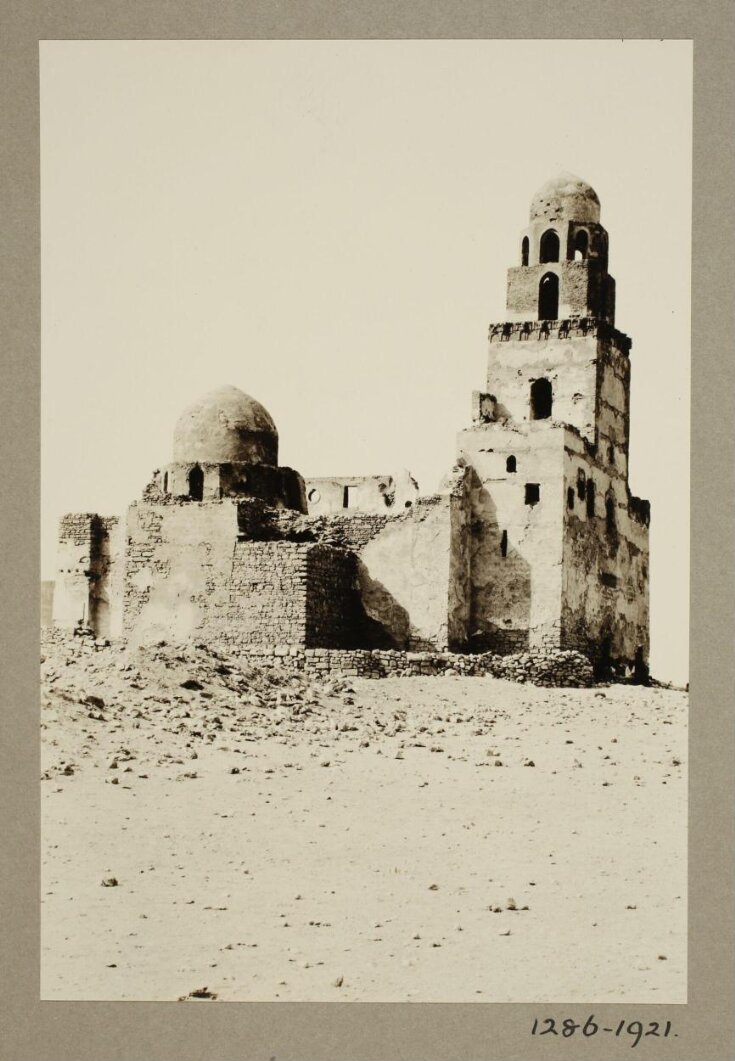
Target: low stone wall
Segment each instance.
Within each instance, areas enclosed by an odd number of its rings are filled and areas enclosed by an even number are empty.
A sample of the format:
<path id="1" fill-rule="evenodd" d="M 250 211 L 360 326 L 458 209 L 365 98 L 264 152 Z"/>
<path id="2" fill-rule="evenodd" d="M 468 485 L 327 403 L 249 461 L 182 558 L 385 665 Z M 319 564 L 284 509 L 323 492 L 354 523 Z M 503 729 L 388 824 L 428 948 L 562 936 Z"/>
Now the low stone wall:
<path id="1" fill-rule="evenodd" d="M 298 671 L 319 678 L 334 675 L 370 678 L 428 676 L 451 674 L 466 676 L 486 676 L 547 687 L 592 687 L 595 683 L 592 665 L 586 656 L 574 651 L 550 650 L 501 656 L 490 653 L 467 654 L 428 652 L 410 652 L 398 650 L 333 649 L 251 645 L 238 647 L 214 645 L 215 658 L 224 659 L 228 656 L 260 668 L 275 668 Z M 54 626 L 41 630 L 42 644 L 74 644 L 76 650 L 89 653 L 110 646 L 111 642 L 106 638 L 96 639 L 90 630 L 81 630 L 73 637 L 69 631 Z M 111 643 L 121 648 L 125 646 L 125 640 L 117 640 Z M 186 644 L 180 643 L 178 651 L 186 654 Z M 197 642 L 197 648 L 205 648 L 204 642 Z"/>
<path id="2" fill-rule="evenodd" d="M 555 651 L 531 652 L 500 656 L 490 653 L 471 655 L 429 652 L 409 652 L 397 650 L 361 650 L 305 649 L 287 646 L 260 648 L 254 646 L 240 649 L 237 655 L 261 666 L 289 668 L 318 676 L 334 674 L 372 678 L 455 674 L 469 676 L 488 676 L 548 687 L 591 687 L 594 683 L 593 667 L 586 657 L 574 651 Z"/>

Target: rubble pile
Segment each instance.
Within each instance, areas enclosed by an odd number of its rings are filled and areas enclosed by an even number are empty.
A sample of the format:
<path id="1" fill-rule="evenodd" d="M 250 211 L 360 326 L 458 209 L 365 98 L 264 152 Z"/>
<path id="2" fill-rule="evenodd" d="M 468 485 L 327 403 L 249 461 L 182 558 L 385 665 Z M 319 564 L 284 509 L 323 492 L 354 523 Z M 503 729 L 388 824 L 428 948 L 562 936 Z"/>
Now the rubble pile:
<path id="1" fill-rule="evenodd" d="M 382 707 L 366 707 L 348 675 L 312 671 L 281 665 L 262 666 L 247 656 L 231 657 L 200 643 L 161 643 L 137 648 L 95 639 L 90 635 L 72 636 L 51 631 L 43 635 L 41 668 L 43 779 L 102 769 L 109 784 L 126 784 L 126 775 L 146 779 L 149 770 L 170 768 L 177 780 L 196 778 L 197 758 L 204 747 L 226 752 L 229 772 L 245 770 L 258 745 L 267 742 L 315 750 L 342 744 L 355 750 L 388 743 L 400 757 L 402 747 L 438 747 L 437 740 L 467 732 L 477 736 L 492 733 L 497 719 L 507 715 L 502 687 L 489 686 L 481 706 L 448 714 L 438 706 L 435 715 L 418 714 L 402 691 Z M 466 667 L 472 658 L 460 657 Z M 438 694 L 437 706 L 447 698 Z"/>

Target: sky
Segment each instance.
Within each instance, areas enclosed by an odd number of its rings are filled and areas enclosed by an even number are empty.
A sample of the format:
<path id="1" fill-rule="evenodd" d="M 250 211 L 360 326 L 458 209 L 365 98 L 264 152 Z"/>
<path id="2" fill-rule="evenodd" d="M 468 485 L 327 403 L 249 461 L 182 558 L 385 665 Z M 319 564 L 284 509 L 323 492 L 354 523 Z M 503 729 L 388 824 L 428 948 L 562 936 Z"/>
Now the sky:
<path id="1" fill-rule="evenodd" d="M 429 493 L 454 462 L 456 433 L 471 423 L 470 392 L 484 388 L 488 323 L 504 320 L 506 269 L 514 264 L 533 193 L 560 170 L 578 174 L 597 190 L 610 240 L 610 270 L 617 282 L 616 327 L 632 337 L 630 489 L 652 503 L 651 544 L 652 673 L 663 680 L 688 680 L 690 317 L 692 50 L 688 41 L 50 41 L 41 43 L 42 368 L 42 577 L 53 579 L 58 518 L 75 510 L 120 515 L 171 453 L 172 430 L 182 408 L 217 385 L 234 384 L 264 403 L 279 427 L 280 461 L 307 476 L 411 472 Z"/>

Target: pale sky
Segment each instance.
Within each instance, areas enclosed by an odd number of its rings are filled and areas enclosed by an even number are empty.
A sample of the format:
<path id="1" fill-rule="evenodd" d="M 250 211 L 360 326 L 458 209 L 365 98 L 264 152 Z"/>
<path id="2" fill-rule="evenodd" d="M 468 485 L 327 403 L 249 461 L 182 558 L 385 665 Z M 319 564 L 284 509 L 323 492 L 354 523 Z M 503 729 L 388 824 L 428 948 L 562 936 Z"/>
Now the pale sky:
<path id="1" fill-rule="evenodd" d="M 630 489 L 651 501 L 652 671 L 661 678 L 684 683 L 688 673 L 691 165 L 691 42 L 586 41 L 429 41 L 43 42 L 41 48 L 42 311 L 42 575 L 54 577 L 57 518 L 69 510 L 121 514 L 160 465 L 170 460 L 172 429 L 182 407 L 217 385 L 233 383 L 263 402 L 280 428 L 280 462 L 308 475 L 392 473 L 408 467 L 428 493 L 454 461 L 456 433 L 470 423 L 470 393 L 484 387 L 488 322 L 504 320 L 506 270 L 515 260 L 533 192 L 562 169 L 578 174 L 597 190 L 610 240 L 610 270 L 617 280 L 617 327 L 632 337 Z"/>

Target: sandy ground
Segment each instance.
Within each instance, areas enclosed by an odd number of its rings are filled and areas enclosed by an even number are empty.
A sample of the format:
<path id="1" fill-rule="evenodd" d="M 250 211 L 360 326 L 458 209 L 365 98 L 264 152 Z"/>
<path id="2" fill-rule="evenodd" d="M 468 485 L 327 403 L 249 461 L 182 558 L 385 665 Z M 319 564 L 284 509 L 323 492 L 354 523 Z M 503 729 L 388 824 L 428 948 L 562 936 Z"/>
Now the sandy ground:
<path id="1" fill-rule="evenodd" d="M 203 988 L 220 1000 L 686 1002 L 686 693 L 617 685 L 588 690 L 547 690 L 485 678 L 445 677 L 331 681 L 325 685 L 220 671 L 202 655 L 195 668 L 185 654 L 127 658 L 109 649 L 79 658 L 54 648 L 44 664 L 43 736 L 42 999 L 174 1000 Z M 181 686 L 192 672 L 199 689 Z"/>

